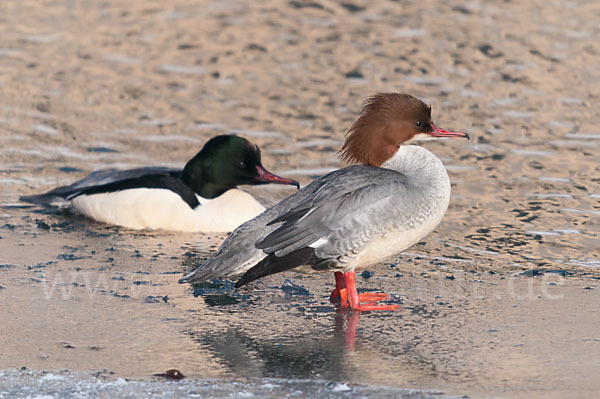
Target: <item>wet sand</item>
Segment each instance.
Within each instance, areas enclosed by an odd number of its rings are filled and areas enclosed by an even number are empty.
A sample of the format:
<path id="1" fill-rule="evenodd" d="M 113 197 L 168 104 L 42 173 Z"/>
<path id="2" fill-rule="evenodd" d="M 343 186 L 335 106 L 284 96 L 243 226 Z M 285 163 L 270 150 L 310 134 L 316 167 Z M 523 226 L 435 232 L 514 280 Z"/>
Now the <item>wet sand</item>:
<path id="1" fill-rule="evenodd" d="M 319 395 L 306 387 L 316 381 L 331 382 L 331 397 L 378 392 L 393 397 L 392 388 L 426 390 L 418 394 L 482 397 L 595 397 L 600 385 L 596 377 L 600 353 L 599 312 L 600 160 L 597 104 L 600 5 L 593 1 L 546 1 L 487 3 L 436 0 L 397 2 L 191 2 L 83 1 L 3 1 L 0 8 L 0 200 L 2 208 L 0 224 L 0 369 L 68 370 L 142 381 L 159 380 L 151 375 L 175 367 L 197 382 L 216 389 L 235 382 L 246 384 L 239 391 L 261 394 L 267 378 L 304 382 L 304 388 L 285 385 L 283 392 Z M 181 275 L 215 250 L 225 236 L 133 231 L 95 223 L 64 211 L 39 209 L 18 202 L 18 196 L 42 192 L 107 167 L 182 166 L 214 134 L 237 133 L 261 146 L 265 168 L 305 183 L 340 166 L 335 154 L 364 97 L 380 91 L 407 91 L 432 103 L 434 120 L 439 126 L 470 133 L 471 142 L 445 141 L 425 144 L 446 164 L 452 181 L 452 203 L 441 225 L 423 241 L 358 280 L 362 289 L 391 292 L 404 310 L 360 315 L 338 314 L 328 302 L 333 276 L 275 275 L 238 292 L 229 285 L 198 288 L 176 284 Z M 268 186 L 250 190 L 268 205 L 293 192 L 293 187 Z M 27 386 L 29 377 L 7 370 L 0 377 L 0 395 L 15 380 Z M 333 391 L 337 384 L 348 384 L 349 390 Z M 287 278 L 299 287 L 283 286 Z"/>

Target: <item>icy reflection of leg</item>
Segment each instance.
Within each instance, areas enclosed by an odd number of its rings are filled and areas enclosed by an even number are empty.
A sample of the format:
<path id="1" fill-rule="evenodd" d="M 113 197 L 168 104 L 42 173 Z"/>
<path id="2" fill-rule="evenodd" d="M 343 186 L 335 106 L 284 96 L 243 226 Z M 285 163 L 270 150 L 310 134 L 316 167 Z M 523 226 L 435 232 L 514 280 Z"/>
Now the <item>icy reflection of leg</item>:
<path id="1" fill-rule="evenodd" d="M 342 309 L 341 307 L 337 307 L 335 317 L 335 339 L 336 343 L 343 347 L 348 351 L 355 351 L 355 346 L 356 334 L 360 316 L 360 312 L 351 312 L 346 309 Z"/>
<path id="2" fill-rule="evenodd" d="M 355 347 L 355 341 L 357 328 L 359 323 L 360 313 L 358 312 L 351 312 L 347 314 L 347 326 L 346 333 L 345 348 L 349 351 L 354 351 Z"/>

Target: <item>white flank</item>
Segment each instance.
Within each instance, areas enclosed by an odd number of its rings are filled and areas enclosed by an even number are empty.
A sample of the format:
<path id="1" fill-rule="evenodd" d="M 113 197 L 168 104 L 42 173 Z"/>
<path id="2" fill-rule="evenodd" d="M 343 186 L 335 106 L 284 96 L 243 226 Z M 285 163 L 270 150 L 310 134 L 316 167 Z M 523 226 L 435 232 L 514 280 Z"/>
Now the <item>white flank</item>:
<path id="1" fill-rule="evenodd" d="M 249 194 L 240 190 L 233 189 L 214 199 L 205 199 L 198 196 L 201 205 L 194 210 L 182 200 L 180 196 L 166 189 L 137 188 L 117 192 L 77 196 L 72 202 L 75 209 L 82 214 L 98 221 L 135 229 L 160 229 L 187 232 L 231 232 L 239 225 L 263 212 L 265 208 Z"/>
<path id="2" fill-rule="evenodd" d="M 366 268 L 390 258 L 410 247 L 418 242 L 434 230 L 440 222 L 444 213 L 443 211 L 439 216 L 416 226 L 413 228 L 402 231 L 396 231 L 389 233 L 378 239 L 369 243 L 347 267 L 348 270 L 352 270 Z"/>

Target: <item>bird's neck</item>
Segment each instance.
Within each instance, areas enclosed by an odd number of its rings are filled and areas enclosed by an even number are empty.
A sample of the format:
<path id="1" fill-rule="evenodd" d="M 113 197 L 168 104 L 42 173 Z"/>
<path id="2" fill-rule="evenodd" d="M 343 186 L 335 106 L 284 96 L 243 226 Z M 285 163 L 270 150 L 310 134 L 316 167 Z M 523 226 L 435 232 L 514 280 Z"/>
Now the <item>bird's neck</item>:
<path id="1" fill-rule="evenodd" d="M 450 190 L 450 181 L 446 170 L 441 160 L 432 153 L 424 148 L 419 146 L 409 145 L 402 145 L 393 156 L 380 167 L 394 170 L 401 173 L 407 177 L 409 182 L 412 186 L 421 188 L 433 195 L 447 197 L 449 198 Z"/>
<path id="2" fill-rule="evenodd" d="M 221 195 L 228 190 L 237 186 L 230 183 L 228 178 L 219 173 L 219 169 L 211 162 L 205 162 L 200 153 L 186 164 L 182 172 L 182 180 L 187 185 L 197 194 L 204 198 L 209 199 L 215 198 Z"/>

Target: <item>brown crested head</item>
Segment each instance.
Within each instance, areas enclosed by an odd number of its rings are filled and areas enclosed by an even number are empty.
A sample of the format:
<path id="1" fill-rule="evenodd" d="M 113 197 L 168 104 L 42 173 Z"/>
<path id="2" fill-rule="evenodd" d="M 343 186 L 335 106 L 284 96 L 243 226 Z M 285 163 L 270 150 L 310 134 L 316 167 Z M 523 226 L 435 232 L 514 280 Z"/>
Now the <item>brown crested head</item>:
<path id="1" fill-rule="evenodd" d="M 374 166 L 380 166 L 386 161 L 393 156 L 401 144 L 411 139 L 417 134 L 432 132 L 431 107 L 415 97 L 408 94 L 398 93 L 380 93 L 366 99 L 361 107 L 360 116 L 347 132 L 345 142 L 339 153 L 342 160 L 349 163 L 356 163 Z"/>

